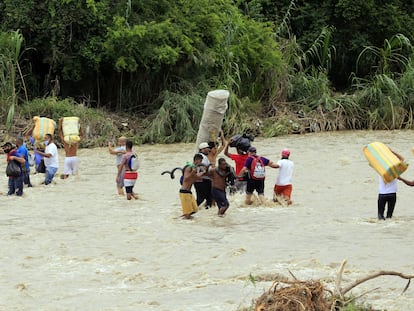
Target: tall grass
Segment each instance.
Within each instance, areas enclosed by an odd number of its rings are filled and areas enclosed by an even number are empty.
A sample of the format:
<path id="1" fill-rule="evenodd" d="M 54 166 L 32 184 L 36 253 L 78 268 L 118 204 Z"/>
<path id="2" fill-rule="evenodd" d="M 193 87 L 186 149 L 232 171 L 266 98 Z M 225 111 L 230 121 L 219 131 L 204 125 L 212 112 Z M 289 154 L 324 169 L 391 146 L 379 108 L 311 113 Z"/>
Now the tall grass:
<path id="1" fill-rule="evenodd" d="M 12 32 L 0 32 L 0 108 L 2 112 L 2 116 L 7 114 L 6 121 L 5 119 L 6 127 L 9 130 L 12 124 L 15 112 L 15 108 L 18 103 L 18 97 L 21 89 L 25 90 L 23 77 L 20 70 L 19 61 L 23 41 L 23 37 L 19 31 Z M 19 78 L 21 83 L 19 85 Z"/>
<path id="2" fill-rule="evenodd" d="M 143 143 L 163 143 L 186 142 L 195 141 L 197 135 L 199 123 L 200 123 L 203 109 L 203 105 L 205 98 L 196 93 L 185 94 L 185 95 L 168 91 L 165 91 L 160 98 L 162 104 L 157 113 L 147 120 L 145 126 L 146 130 L 143 134 L 142 139 Z"/>
<path id="3" fill-rule="evenodd" d="M 412 115 L 411 108 L 407 109 L 404 104 L 405 92 L 401 87 L 398 79 L 394 79 L 386 74 L 377 74 L 369 80 L 354 79 L 354 86 L 356 89 L 355 96 L 358 106 L 364 108 L 369 111 L 367 121 L 366 127 L 370 129 L 398 129 L 410 127 L 412 123 L 409 115 Z"/>

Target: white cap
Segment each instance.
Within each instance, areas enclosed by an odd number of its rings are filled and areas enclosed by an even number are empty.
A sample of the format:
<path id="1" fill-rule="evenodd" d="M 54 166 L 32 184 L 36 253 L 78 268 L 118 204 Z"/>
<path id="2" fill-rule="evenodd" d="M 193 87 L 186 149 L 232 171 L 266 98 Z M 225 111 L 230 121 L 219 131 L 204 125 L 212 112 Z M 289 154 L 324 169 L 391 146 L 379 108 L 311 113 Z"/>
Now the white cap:
<path id="1" fill-rule="evenodd" d="M 206 148 L 210 148 L 208 143 L 206 142 L 201 143 L 199 144 L 199 148 L 200 150 Z"/>

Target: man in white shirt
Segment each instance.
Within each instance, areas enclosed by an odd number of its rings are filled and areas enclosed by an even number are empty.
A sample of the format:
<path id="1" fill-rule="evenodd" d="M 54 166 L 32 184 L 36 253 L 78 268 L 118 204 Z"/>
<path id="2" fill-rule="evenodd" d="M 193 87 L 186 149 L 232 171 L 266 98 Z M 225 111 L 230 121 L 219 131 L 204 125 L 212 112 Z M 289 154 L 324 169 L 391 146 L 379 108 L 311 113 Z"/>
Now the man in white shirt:
<path id="1" fill-rule="evenodd" d="M 45 185 L 47 185 L 51 183 L 59 167 L 59 163 L 57 146 L 54 144 L 53 139 L 53 135 L 51 134 L 46 134 L 45 137 L 45 142 L 44 142 L 46 147 L 44 152 L 41 151 L 36 149 L 35 152 L 43 156 L 44 156 L 44 161 L 46 169 L 45 176 Z"/>
<path id="2" fill-rule="evenodd" d="M 279 173 L 277 177 L 276 182 L 274 186 L 274 201 L 278 201 L 278 197 L 281 197 L 285 199 L 287 204 L 289 205 L 293 202 L 291 201 L 292 185 L 292 179 L 294 164 L 289 158 L 290 154 L 290 149 L 283 149 L 281 153 L 281 159 L 277 162 L 277 166 L 279 169 Z"/>

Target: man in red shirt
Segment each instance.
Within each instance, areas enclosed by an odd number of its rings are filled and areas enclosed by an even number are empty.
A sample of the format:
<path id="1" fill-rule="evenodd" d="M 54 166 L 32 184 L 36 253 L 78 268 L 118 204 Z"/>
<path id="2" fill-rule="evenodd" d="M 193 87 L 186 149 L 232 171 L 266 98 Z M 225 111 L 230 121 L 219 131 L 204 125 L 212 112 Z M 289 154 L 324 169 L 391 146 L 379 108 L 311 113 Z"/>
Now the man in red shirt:
<path id="1" fill-rule="evenodd" d="M 228 151 L 230 145 L 233 141 L 233 139 L 229 139 L 229 140 L 226 145 L 224 150 L 224 154 L 235 162 L 235 168 L 236 176 L 239 176 L 239 174 L 245 163 L 247 158 L 248 158 L 248 154 L 244 151 L 236 147 L 237 151 L 237 154 L 233 154 Z M 240 193 L 244 193 L 246 191 L 247 181 L 247 176 L 242 176 L 244 177 L 239 177 L 235 183 L 235 186 Z"/>

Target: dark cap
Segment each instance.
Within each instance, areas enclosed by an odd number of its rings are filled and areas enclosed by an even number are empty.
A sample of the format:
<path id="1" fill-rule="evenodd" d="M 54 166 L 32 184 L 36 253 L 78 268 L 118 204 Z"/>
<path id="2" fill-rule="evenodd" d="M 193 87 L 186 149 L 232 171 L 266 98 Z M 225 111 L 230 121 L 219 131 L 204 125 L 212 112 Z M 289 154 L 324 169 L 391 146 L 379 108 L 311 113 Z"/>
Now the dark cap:
<path id="1" fill-rule="evenodd" d="M 12 148 L 13 148 L 13 144 L 11 142 L 7 142 L 1 146 L 2 149 L 3 147 L 3 149 L 7 147 Z"/>
<path id="2" fill-rule="evenodd" d="M 249 146 L 248 152 L 252 153 L 256 153 L 257 152 L 255 147 L 251 146 L 250 148 Z"/>

